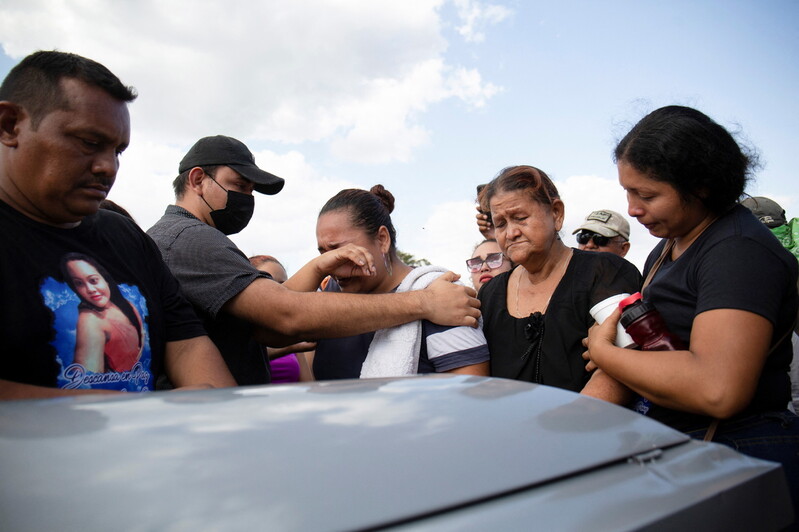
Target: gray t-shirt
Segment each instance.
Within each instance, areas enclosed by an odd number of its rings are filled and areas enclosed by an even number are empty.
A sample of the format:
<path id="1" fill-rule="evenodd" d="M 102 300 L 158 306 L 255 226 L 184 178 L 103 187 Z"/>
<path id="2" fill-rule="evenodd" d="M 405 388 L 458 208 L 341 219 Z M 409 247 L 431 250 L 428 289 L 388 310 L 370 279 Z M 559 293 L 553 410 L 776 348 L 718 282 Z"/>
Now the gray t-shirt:
<path id="1" fill-rule="evenodd" d="M 182 291 L 202 319 L 210 337 L 218 347 L 231 372 L 239 385 L 265 384 L 270 382 L 268 363 L 263 348 L 253 338 L 253 325 L 221 310 L 227 302 L 260 277 L 268 278 L 268 275 L 255 269 L 244 255 L 230 239 L 217 229 L 201 221 L 181 207 L 170 205 L 160 220 L 147 231 L 159 248 L 167 265 L 178 280 Z"/>

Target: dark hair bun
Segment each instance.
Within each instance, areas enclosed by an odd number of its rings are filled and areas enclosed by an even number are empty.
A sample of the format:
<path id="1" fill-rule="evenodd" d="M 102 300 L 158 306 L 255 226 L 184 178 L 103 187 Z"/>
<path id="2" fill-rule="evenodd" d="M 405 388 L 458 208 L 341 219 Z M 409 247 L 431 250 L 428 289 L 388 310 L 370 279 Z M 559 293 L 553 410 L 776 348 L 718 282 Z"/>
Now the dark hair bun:
<path id="1" fill-rule="evenodd" d="M 389 214 L 393 212 L 395 201 L 394 196 L 380 184 L 377 184 L 370 189 L 370 193 L 371 193 L 377 197 L 385 207 Z"/>

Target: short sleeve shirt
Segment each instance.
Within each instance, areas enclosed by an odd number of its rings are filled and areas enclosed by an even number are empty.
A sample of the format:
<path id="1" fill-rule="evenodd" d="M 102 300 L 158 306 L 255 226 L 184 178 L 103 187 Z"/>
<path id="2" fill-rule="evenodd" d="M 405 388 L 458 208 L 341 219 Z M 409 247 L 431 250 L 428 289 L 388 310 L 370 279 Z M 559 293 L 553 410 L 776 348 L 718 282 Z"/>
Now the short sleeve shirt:
<path id="1" fill-rule="evenodd" d="M 797 262 L 794 256 L 784 249 L 771 232 L 744 207 L 737 206 L 709 226 L 677 261 L 665 260 L 642 295 L 660 312 L 671 331 L 689 345 L 694 318 L 699 314 L 716 309 L 736 309 L 755 313 L 767 319 L 774 327 L 772 345 L 791 329 L 797 314 Z M 789 334 L 766 359 L 753 400 L 746 412 L 784 409 L 790 398 L 790 384 L 788 370 L 793 353 Z M 707 419 L 653 405 L 646 414 L 682 430 L 707 424 Z M 648 273 L 666 243 L 661 242 L 648 257 L 645 268 Z"/>
<path id="2" fill-rule="evenodd" d="M 253 338 L 254 325 L 222 311 L 223 306 L 257 279 L 270 277 L 252 266 L 247 258 L 230 239 L 217 229 L 201 221 L 181 207 L 170 205 L 160 220 L 147 231 L 159 247 L 167 265 L 178 280 L 182 291 L 203 320 L 211 338 L 219 349 L 233 376 L 240 385 L 270 383 L 268 364 L 264 350 Z"/>
<path id="3" fill-rule="evenodd" d="M 106 389 L 136 391 L 153 390 L 156 380 L 163 374 L 166 343 L 204 335 L 205 331 L 190 305 L 180 294 L 177 282 L 166 267 L 155 244 L 130 220 L 116 213 L 102 210 L 83 219 L 77 227 L 67 229 L 48 226 L 29 219 L 0 200 L 0 240 L 3 252 L 0 256 L 0 276 L 3 286 L 0 308 L 0 334 L 4 340 L 0 356 L 0 378 L 20 383 L 68 389 Z M 90 265 L 109 300 L 97 296 L 102 303 L 92 304 L 94 295 L 69 286 L 63 265 L 69 257 L 82 257 L 81 262 Z M 92 369 L 77 356 L 77 340 L 84 332 L 83 327 L 94 328 L 93 332 L 109 336 L 101 355 L 93 351 L 103 361 Z M 115 330 L 126 329 L 138 351 L 130 354 L 123 366 L 112 364 L 114 329 L 108 323 L 114 323 Z M 88 322 L 80 319 L 85 312 L 95 317 Z M 122 318 L 112 322 L 108 320 L 113 311 Z"/>

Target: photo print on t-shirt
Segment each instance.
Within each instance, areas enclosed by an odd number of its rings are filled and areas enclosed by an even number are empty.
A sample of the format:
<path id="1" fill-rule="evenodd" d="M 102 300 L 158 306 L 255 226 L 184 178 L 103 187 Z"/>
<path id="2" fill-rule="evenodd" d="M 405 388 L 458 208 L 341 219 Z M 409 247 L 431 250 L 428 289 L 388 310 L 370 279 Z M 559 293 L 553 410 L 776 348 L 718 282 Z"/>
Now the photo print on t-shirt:
<path id="1" fill-rule="evenodd" d="M 66 389 L 80 389 L 91 388 L 134 391 L 152 390 L 154 386 L 151 368 L 151 353 L 147 320 L 147 302 L 137 286 L 116 283 L 108 271 L 96 258 L 81 253 L 68 253 L 61 258 L 60 275 L 46 278 L 40 288 L 45 305 L 53 312 L 55 335 L 51 345 L 55 348 L 57 361 L 61 369 L 57 379 L 57 386 Z"/>

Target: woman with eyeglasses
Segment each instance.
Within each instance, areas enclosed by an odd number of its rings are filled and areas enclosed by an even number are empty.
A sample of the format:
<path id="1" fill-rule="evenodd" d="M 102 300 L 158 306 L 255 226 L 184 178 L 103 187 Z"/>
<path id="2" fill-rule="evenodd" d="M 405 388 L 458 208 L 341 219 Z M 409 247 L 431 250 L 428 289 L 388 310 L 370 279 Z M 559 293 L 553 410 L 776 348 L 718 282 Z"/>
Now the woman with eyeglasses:
<path id="1" fill-rule="evenodd" d="M 472 285 L 478 292 L 482 286 L 499 274 L 510 270 L 512 266 L 510 262 L 503 254 L 496 240 L 492 239 L 487 239 L 476 246 L 470 259 L 466 260 L 466 265 L 471 275 Z"/>
<path id="2" fill-rule="evenodd" d="M 625 399 L 620 386 L 601 372 L 589 373 L 582 358 L 582 341 L 593 322 L 588 310 L 595 304 L 613 295 L 638 291 L 642 280 L 634 265 L 615 255 L 575 250 L 564 244 L 559 234 L 564 220 L 564 205 L 554 184 L 544 172 L 531 166 L 518 166 L 505 169 L 484 188 L 480 196 L 481 209 L 491 214 L 498 244 L 506 256 L 518 266 L 498 275 L 480 290 L 485 333 L 491 355 L 491 375 L 544 384 L 579 392 L 615 402 Z"/>
<path id="3" fill-rule="evenodd" d="M 349 337 L 318 340 L 313 361 L 313 375 L 319 380 L 410 375 L 420 373 L 448 372 L 488 376 L 489 352 L 481 329 L 469 327 L 448 327 L 421 320 L 396 327 Z M 380 184 L 370 190 L 344 189 L 326 202 L 318 217 L 316 231 L 319 252 L 324 254 L 355 249 L 374 258 L 375 267 L 372 275 L 364 276 L 358 268 L 337 268 L 333 271 L 320 272 L 333 276 L 323 291 L 368 294 L 399 292 L 423 289 L 447 270 L 433 266 L 412 267 L 403 263 L 397 254 L 396 233 L 390 214 L 394 207 L 394 196 Z"/>
<path id="4" fill-rule="evenodd" d="M 586 359 L 650 402 L 641 404 L 646 415 L 699 439 L 712 439 L 752 455 L 782 462 L 793 495 L 794 507 L 799 509 L 799 418 L 786 409 L 791 398 L 788 371 L 792 355 L 791 334 L 797 315 L 797 261 L 746 208 L 738 204 L 752 169 L 752 159 L 725 128 L 696 109 L 670 105 L 647 114 L 620 142 L 614 152 L 620 183 L 627 193 L 628 212 L 653 235 L 662 239 L 646 260 L 644 273 L 651 279 L 642 296 L 658 310 L 670 330 L 689 348 L 675 351 L 639 351 L 633 356 L 613 345 L 618 311 L 588 333 Z"/>

